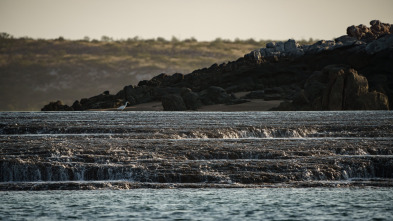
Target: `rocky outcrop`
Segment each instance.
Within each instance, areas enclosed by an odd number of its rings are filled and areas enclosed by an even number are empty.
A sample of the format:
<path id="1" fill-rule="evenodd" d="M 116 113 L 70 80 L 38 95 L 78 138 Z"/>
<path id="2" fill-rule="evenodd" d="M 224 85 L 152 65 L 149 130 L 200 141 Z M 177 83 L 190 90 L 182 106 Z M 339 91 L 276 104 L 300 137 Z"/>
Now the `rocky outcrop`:
<path id="1" fill-rule="evenodd" d="M 187 110 L 187 108 L 181 96 L 175 94 L 171 94 L 163 97 L 162 98 L 162 105 L 165 111 L 183 111 Z"/>
<path id="2" fill-rule="evenodd" d="M 194 92 L 190 89 L 188 88 L 184 88 L 182 91 L 181 96 L 184 102 L 187 109 L 188 110 L 196 110 L 201 107 L 203 105 L 201 100 L 200 99 L 199 94 L 198 94 Z"/>
<path id="3" fill-rule="evenodd" d="M 255 50 L 250 53 L 245 55 L 245 59 L 262 60 L 268 58 L 293 57 L 297 57 L 306 54 L 317 54 L 325 51 L 329 51 L 340 48 L 355 45 L 364 45 L 373 42 L 372 44 L 368 45 L 367 52 L 372 54 L 393 46 L 392 40 L 393 42 L 392 36 L 387 36 L 384 35 L 389 35 L 393 34 L 393 25 L 382 23 L 378 20 L 374 20 L 370 22 L 371 28 L 364 25 L 354 26 L 347 27 L 347 35 L 337 38 L 333 41 L 321 40 L 312 45 L 299 45 L 295 40 L 291 39 L 285 42 L 271 42 L 266 45 L 266 48 L 262 48 L 258 50 Z M 380 40 L 376 40 L 384 36 L 386 37 Z"/>
<path id="4" fill-rule="evenodd" d="M 326 87 L 323 92 L 322 101 L 322 109 L 331 110 L 341 110 L 362 109 L 363 103 L 362 99 L 363 95 L 368 94 L 368 83 L 366 78 L 362 76 L 359 76 L 355 70 L 346 68 L 339 66 L 329 67 L 324 68 L 323 72 L 326 76 L 328 80 Z"/>
<path id="5" fill-rule="evenodd" d="M 115 95 L 110 95 L 109 92 L 90 98 L 77 101 L 71 106 L 75 110 L 81 110 L 101 108 L 113 108 L 121 105 L 126 101 L 133 105 L 170 98 L 183 104 L 187 110 L 196 110 L 203 105 L 222 104 L 234 104 L 245 101 L 234 98 L 231 93 L 250 91 L 263 91 L 263 95 L 249 94 L 250 98 L 254 96 L 261 97 L 266 100 L 274 100 L 281 99 L 286 100 L 281 109 L 301 110 L 366 109 L 386 109 L 386 104 L 393 99 L 393 41 L 392 26 L 375 20 L 370 22 L 371 28 L 363 25 L 348 27 L 347 34 L 330 41 L 321 40 L 311 45 L 300 45 L 293 39 L 283 42 L 270 42 L 265 47 L 253 51 L 234 61 L 221 64 L 214 64 L 207 68 L 199 69 L 185 75 L 178 73 L 171 75 L 161 74 L 149 80 L 140 81 L 137 86 L 131 85 L 125 87 Z M 343 65 L 344 74 L 327 75 L 325 67 L 338 64 Z M 353 83 L 362 89 L 347 88 Z M 50 109 L 53 110 L 63 110 L 61 106 Z M 180 108 L 174 109 L 183 109 L 183 105 L 177 104 Z M 345 96 L 338 91 L 346 91 Z M 393 108 L 391 101 L 389 109 Z M 321 96 L 325 92 L 329 94 Z M 162 103 L 168 103 L 167 99 Z"/>
<path id="6" fill-rule="evenodd" d="M 363 76 L 359 75 L 356 70 L 342 65 L 333 65 L 325 67 L 322 71 L 316 72 L 307 79 L 304 86 L 304 90 L 299 91 L 295 97 L 292 103 L 283 103 L 277 110 L 389 110 L 389 104 L 387 96 L 385 94 L 375 91 L 369 92 L 369 87 L 367 79 Z"/>
<path id="7" fill-rule="evenodd" d="M 68 106 L 69 105 L 64 105 L 61 101 L 57 101 L 55 102 L 51 102 L 43 107 L 41 110 L 42 111 L 74 111 L 74 109 L 73 108 Z"/>
<path id="8" fill-rule="evenodd" d="M 138 83 L 138 86 L 147 86 L 156 87 L 160 86 L 163 87 L 167 86 L 171 86 L 180 82 L 184 79 L 184 75 L 180 73 L 176 73 L 172 75 L 168 75 L 164 73 L 162 73 L 154 77 L 150 80 L 144 80 Z"/>
<path id="9" fill-rule="evenodd" d="M 370 23 L 371 27 L 368 27 L 362 24 L 357 26 L 351 26 L 347 28 L 347 35 L 366 42 L 370 42 L 380 37 L 381 36 L 388 34 L 393 34 L 393 27 L 391 24 L 383 23 L 378 20 L 371 20 Z"/>
<path id="10" fill-rule="evenodd" d="M 115 108 L 124 104 L 123 100 L 118 98 L 116 95 L 112 95 L 108 92 L 110 91 L 106 91 L 101 94 L 90 98 L 84 98 L 79 101 L 75 101 L 72 107 L 76 110 L 101 109 Z"/>
<path id="11" fill-rule="evenodd" d="M 133 105 L 141 103 L 146 103 L 152 101 L 153 99 L 151 95 L 152 91 L 152 88 L 148 86 L 143 85 L 141 86 L 133 86 L 132 85 L 124 87 L 123 92 L 124 90 L 124 95 L 123 99 L 124 99 L 130 103 L 130 105 Z"/>
<path id="12" fill-rule="evenodd" d="M 345 47 L 356 45 L 364 45 L 365 42 L 360 41 L 353 37 L 347 36 L 343 36 L 333 40 L 323 40 L 319 41 L 312 45 L 299 45 L 295 40 L 291 39 L 285 42 L 271 42 L 266 45 L 266 48 L 262 48 L 258 50 L 255 50 L 245 55 L 245 58 L 257 61 L 262 61 L 266 60 L 271 61 L 278 61 L 279 58 L 292 57 L 297 57 L 302 56 L 306 54 L 317 54 L 322 52 L 329 51 Z"/>

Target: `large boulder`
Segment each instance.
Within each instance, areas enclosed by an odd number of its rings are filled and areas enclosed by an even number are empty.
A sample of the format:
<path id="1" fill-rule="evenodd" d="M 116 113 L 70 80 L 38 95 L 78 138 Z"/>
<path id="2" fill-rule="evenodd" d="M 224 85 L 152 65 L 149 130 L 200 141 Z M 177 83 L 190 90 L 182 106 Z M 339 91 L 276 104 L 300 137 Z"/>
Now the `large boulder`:
<path id="1" fill-rule="evenodd" d="M 371 31 L 376 37 L 387 34 L 393 34 L 392 32 L 393 28 L 391 24 L 383 23 L 378 20 L 374 20 L 370 21 L 370 23 L 371 27 L 370 28 Z"/>
<path id="2" fill-rule="evenodd" d="M 370 37 L 368 36 L 372 35 L 371 30 L 366 26 L 362 24 L 355 26 L 353 25 L 347 28 L 347 35 L 358 39 L 364 39 L 366 37 Z"/>
<path id="3" fill-rule="evenodd" d="M 327 110 L 388 110 L 389 108 L 388 100 L 387 96 L 379 92 L 369 92 L 368 83 L 367 79 L 363 76 L 359 75 L 356 70 L 342 66 L 329 66 L 324 68 L 323 73 L 328 77 L 328 81 L 322 95 L 322 109 Z"/>
<path id="4" fill-rule="evenodd" d="M 304 85 L 304 92 L 306 97 L 307 95 L 308 100 L 313 100 L 320 96 L 325 89 L 326 88 L 327 76 L 320 71 L 315 71 L 306 81 Z"/>
<path id="5" fill-rule="evenodd" d="M 357 71 L 347 66 L 339 65 L 329 65 L 321 71 L 314 72 L 306 81 L 304 85 L 304 90 L 299 91 L 295 96 L 292 103 L 283 103 L 277 110 L 389 110 L 389 105 L 388 98 L 384 93 L 373 91 L 369 93 L 369 88 L 367 78 L 358 74 Z"/>
<path id="6" fill-rule="evenodd" d="M 229 96 L 225 90 L 226 89 L 224 89 L 220 87 L 212 86 L 204 90 L 199 93 L 202 103 L 206 105 L 219 104 L 226 103 L 230 101 L 231 99 L 230 94 Z"/>
<path id="7" fill-rule="evenodd" d="M 384 94 L 379 92 L 373 91 L 368 93 L 367 93 L 359 97 L 360 102 L 358 102 L 360 108 L 358 109 L 367 110 L 388 110 L 389 105 L 389 101 L 387 96 Z"/>
<path id="8" fill-rule="evenodd" d="M 181 94 L 181 96 L 184 102 L 187 109 L 190 110 L 196 110 L 202 107 L 202 103 L 198 94 L 194 92 L 190 89 L 188 88 L 184 88 Z"/>
<path id="9" fill-rule="evenodd" d="M 371 27 L 368 27 L 362 24 L 357 26 L 351 26 L 347 28 L 347 35 L 366 42 L 370 42 L 380 37 L 381 36 L 388 34 L 393 34 L 393 26 L 389 24 L 383 23 L 378 20 L 371 20 L 370 23 Z"/>
<path id="10" fill-rule="evenodd" d="M 162 105 L 164 109 L 164 111 L 183 111 L 187 110 L 187 108 L 181 96 L 180 96 L 176 94 L 168 94 L 170 95 L 163 96 L 162 99 Z"/>

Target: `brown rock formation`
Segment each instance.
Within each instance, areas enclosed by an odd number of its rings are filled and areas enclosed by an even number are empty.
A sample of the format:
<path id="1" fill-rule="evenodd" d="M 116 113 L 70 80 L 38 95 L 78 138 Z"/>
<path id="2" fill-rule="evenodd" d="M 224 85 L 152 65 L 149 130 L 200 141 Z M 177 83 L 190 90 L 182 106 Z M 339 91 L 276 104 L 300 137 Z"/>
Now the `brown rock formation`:
<path id="1" fill-rule="evenodd" d="M 389 106 L 388 97 L 384 94 L 376 91 L 370 92 L 367 79 L 363 76 L 359 75 L 356 70 L 342 65 L 329 65 L 320 72 L 313 73 L 305 84 L 305 90 L 300 91 L 295 97 L 294 101 L 290 104 L 286 103 L 280 106 L 279 110 L 389 110 Z"/>
<path id="2" fill-rule="evenodd" d="M 374 40 L 383 35 L 389 34 L 393 34 L 393 26 L 389 24 L 380 22 L 379 20 L 373 20 L 369 22 L 371 26 L 370 28 L 362 24 L 357 26 L 351 26 L 347 28 L 347 35 L 351 37 L 357 38 L 358 40 L 362 40 L 368 42 Z"/>

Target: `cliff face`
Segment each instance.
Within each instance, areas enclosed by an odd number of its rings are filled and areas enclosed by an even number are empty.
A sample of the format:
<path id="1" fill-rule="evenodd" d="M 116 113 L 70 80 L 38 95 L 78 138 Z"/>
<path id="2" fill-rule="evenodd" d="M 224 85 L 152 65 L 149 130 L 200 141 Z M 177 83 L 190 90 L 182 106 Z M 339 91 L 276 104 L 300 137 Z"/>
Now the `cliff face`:
<path id="1" fill-rule="evenodd" d="M 312 45 L 301 46 L 294 41 L 268 43 L 266 47 L 251 52 L 238 60 L 197 70 L 185 75 L 177 73 L 173 75 L 161 74 L 149 80 L 142 81 L 136 86 L 127 86 L 115 95 L 105 94 L 75 102 L 72 107 L 64 106 L 57 109 L 67 109 L 82 110 L 94 108 L 100 108 L 117 107 L 120 103 L 128 101 L 131 105 L 153 101 L 163 101 L 168 106 L 167 110 L 176 110 L 176 106 L 188 109 L 196 109 L 202 105 L 221 103 L 233 104 L 245 102 L 247 98 L 237 98 L 230 93 L 245 91 L 257 91 L 258 97 L 266 100 L 277 99 L 287 100 L 276 110 L 358 110 L 391 109 L 393 96 L 393 37 L 392 26 L 378 21 L 370 21 L 370 28 L 363 25 L 357 26 L 352 26 L 347 29 L 347 34 L 332 41 L 320 41 Z M 53 110 L 51 106 L 46 106 L 41 110 Z"/>

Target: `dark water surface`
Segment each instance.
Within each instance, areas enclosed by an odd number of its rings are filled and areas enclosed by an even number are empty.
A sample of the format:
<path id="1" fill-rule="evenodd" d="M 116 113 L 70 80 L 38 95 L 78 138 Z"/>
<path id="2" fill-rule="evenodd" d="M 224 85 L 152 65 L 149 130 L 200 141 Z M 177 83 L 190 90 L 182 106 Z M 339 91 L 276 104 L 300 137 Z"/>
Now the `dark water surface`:
<path id="1" fill-rule="evenodd" d="M 38 191 L 0 192 L 0 220 L 135 220 L 393 220 L 393 188 L 322 188 L 248 189 L 211 189 L 147 189 L 125 190 L 63 191 Z"/>

